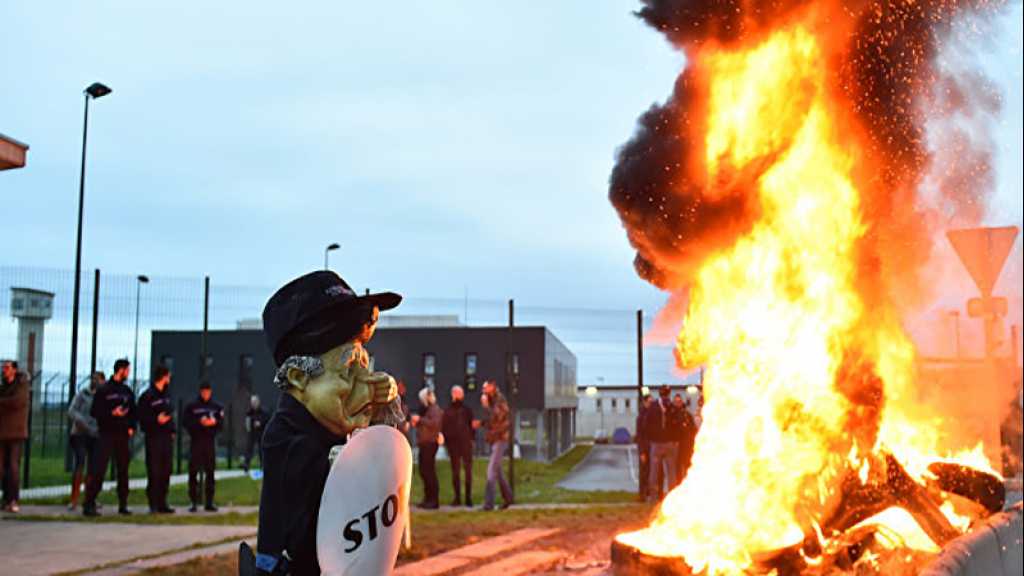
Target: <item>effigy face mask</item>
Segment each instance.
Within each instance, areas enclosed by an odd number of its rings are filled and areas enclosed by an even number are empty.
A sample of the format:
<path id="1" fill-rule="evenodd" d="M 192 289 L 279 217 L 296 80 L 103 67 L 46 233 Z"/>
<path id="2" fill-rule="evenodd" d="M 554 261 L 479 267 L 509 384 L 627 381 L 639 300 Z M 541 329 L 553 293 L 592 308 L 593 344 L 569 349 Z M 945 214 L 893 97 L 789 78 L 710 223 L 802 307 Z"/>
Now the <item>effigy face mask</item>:
<path id="1" fill-rule="evenodd" d="M 386 405 L 397 397 L 397 387 L 393 378 L 382 372 L 370 372 L 369 367 L 369 355 L 359 342 L 350 342 L 331 349 L 318 357 L 294 356 L 287 359 L 282 365 L 275 380 L 280 386 L 283 381 L 287 383 L 285 390 L 306 406 L 313 417 L 332 433 L 339 435 L 346 435 L 371 423 L 376 405 Z"/>

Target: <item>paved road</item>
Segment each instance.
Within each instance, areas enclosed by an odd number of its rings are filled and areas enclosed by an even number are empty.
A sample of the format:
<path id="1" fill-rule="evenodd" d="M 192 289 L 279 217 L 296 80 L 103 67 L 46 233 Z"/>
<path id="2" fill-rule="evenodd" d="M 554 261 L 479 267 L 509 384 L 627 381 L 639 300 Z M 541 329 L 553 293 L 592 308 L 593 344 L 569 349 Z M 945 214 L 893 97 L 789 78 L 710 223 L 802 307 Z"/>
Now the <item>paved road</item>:
<path id="1" fill-rule="evenodd" d="M 236 541 L 254 537 L 256 529 L 252 526 L 154 525 L 120 524 L 96 524 L 85 522 L 30 522 L 9 520 L 0 522 L 0 540 L 5 550 L 1 573 L 28 576 L 39 575 L 85 569 L 146 556 L 159 555 L 199 545 L 209 545 L 229 538 Z"/>
<path id="2" fill-rule="evenodd" d="M 580 491 L 623 491 L 634 492 L 638 491 L 637 470 L 637 454 L 635 445 L 608 445 L 596 444 L 586 457 L 563 478 L 557 485 L 566 489 Z"/>

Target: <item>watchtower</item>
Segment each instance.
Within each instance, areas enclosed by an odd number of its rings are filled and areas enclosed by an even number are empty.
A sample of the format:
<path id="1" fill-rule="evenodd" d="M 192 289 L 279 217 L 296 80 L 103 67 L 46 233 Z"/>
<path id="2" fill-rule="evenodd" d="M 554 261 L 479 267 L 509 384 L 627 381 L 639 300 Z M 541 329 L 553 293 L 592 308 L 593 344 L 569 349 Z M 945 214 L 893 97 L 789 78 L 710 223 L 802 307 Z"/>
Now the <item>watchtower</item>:
<path id="1" fill-rule="evenodd" d="M 11 316 L 18 320 L 17 360 L 20 368 L 31 375 L 42 369 L 43 359 L 44 327 L 47 320 L 52 317 L 54 293 L 28 288 L 11 287 Z"/>

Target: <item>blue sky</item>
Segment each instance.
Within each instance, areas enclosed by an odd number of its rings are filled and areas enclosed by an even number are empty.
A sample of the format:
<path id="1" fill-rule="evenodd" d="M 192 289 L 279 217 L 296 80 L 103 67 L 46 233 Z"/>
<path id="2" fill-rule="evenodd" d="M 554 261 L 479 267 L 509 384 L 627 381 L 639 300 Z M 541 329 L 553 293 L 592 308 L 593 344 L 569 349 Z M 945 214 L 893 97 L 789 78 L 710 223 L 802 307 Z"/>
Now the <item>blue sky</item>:
<path id="1" fill-rule="evenodd" d="M 226 284 L 276 285 L 322 264 L 323 245 L 341 243 L 331 262 L 355 287 L 387 288 L 418 296 L 508 298 L 533 304 L 655 310 L 664 298 L 634 275 L 631 250 L 605 192 L 616 148 L 629 138 L 639 113 L 667 96 L 685 58 L 629 14 L 634 2 L 489 2 L 321 3 L 179 2 L 161 4 L 121 1 L 66 3 L 0 0 L 0 131 L 31 144 L 28 168 L 0 174 L 7 242 L 0 243 L 0 264 L 72 268 L 84 86 L 99 79 L 115 90 L 91 107 L 84 266 L 112 272 L 189 276 L 209 275 Z M 980 58 L 1006 93 L 999 157 L 998 223 L 1021 222 L 1021 14 L 1018 2 Z"/>

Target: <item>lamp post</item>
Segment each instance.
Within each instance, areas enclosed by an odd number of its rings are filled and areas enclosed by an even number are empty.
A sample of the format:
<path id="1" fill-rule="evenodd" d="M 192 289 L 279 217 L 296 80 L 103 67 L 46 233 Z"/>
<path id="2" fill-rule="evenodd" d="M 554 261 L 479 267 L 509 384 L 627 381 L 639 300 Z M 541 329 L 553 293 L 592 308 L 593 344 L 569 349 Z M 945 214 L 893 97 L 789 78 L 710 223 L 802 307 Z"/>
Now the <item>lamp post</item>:
<path id="1" fill-rule="evenodd" d="M 84 91 L 85 105 L 84 109 L 83 136 L 81 163 L 76 244 L 75 271 L 74 281 L 72 331 L 69 389 L 69 401 L 76 393 L 78 330 L 81 274 L 82 230 L 83 222 L 84 194 L 88 123 L 89 100 L 103 97 L 111 93 L 111 89 L 102 83 L 96 82 L 87 87 Z"/>
<path id="2" fill-rule="evenodd" d="M 331 243 L 325 248 L 324 253 L 324 270 L 329 270 L 329 265 L 328 256 L 331 251 L 338 250 L 341 246 L 337 243 Z"/>
<path id="3" fill-rule="evenodd" d="M 132 365 L 133 373 L 133 381 L 132 386 L 133 392 L 137 392 L 138 341 L 139 329 L 140 305 L 141 285 L 149 282 L 149 278 L 144 275 L 138 275 L 137 280 L 136 309 L 135 320 L 135 331 L 134 354 Z"/>
<path id="4" fill-rule="evenodd" d="M 595 407 L 600 415 L 600 426 L 599 430 L 603 435 L 604 429 L 604 413 L 603 406 L 599 406 L 598 403 L 600 400 L 598 387 L 594 386 L 588 386 L 585 392 L 588 397 L 594 399 Z M 597 438 L 597 434 L 595 432 L 595 439 Z M 599 378 L 599 380 L 603 380 L 603 378 Z"/>

